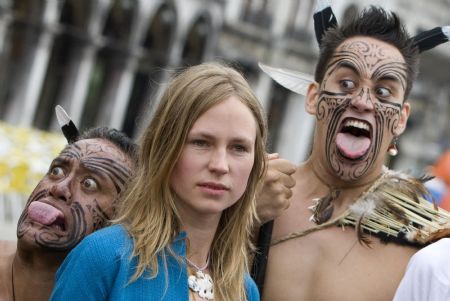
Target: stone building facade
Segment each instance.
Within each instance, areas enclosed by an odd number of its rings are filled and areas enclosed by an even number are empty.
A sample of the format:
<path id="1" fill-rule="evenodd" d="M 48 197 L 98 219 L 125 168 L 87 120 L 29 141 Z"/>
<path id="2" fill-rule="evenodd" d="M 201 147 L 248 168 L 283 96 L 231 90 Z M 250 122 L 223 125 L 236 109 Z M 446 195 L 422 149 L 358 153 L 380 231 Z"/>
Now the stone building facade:
<path id="1" fill-rule="evenodd" d="M 173 70 L 204 61 L 218 60 L 230 63 L 244 72 L 268 112 L 270 128 L 270 150 L 298 163 L 308 155 L 315 120 L 304 112 L 302 97 L 289 92 L 274 83 L 260 71 L 257 64 L 261 61 L 274 66 L 287 67 L 312 74 L 318 51 L 313 32 L 312 16 L 315 0 L 41 0 L 0 0 L 0 119 L 14 125 L 28 126 L 51 131 L 58 130 L 53 109 L 56 104 L 62 105 L 81 128 L 99 125 L 113 126 L 137 137 L 140 125 L 151 117 L 151 111 L 168 77 Z M 420 76 L 411 96 L 413 112 L 407 133 L 400 141 L 400 155 L 393 163 L 396 167 L 417 170 L 434 161 L 438 154 L 450 146 L 450 132 L 448 124 L 450 93 L 449 89 L 450 43 L 424 54 Z M 413 33 L 440 25 L 450 24 L 450 1 L 366 0 L 334 0 L 332 5 L 338 20 L 373 3 L 397 12 L 406 21 L 408 29 Z"/>

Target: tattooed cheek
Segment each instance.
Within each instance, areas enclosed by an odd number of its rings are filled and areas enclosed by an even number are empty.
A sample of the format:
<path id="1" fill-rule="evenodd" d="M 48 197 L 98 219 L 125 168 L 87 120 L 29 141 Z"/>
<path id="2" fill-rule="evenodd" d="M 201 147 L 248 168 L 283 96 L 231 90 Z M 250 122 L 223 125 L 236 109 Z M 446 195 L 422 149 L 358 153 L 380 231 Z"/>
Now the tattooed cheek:
<path id="1" fill-rule="evenodd" d="M 395 135 L 395 130 L 397 127 L 400 117 L 401 110 L 397 107 L 388 105 L 378 104 L 375 107 L 376 113 L 380 118 L 381 126 L 386 128 L 389 132 L 390 134 Z"/>

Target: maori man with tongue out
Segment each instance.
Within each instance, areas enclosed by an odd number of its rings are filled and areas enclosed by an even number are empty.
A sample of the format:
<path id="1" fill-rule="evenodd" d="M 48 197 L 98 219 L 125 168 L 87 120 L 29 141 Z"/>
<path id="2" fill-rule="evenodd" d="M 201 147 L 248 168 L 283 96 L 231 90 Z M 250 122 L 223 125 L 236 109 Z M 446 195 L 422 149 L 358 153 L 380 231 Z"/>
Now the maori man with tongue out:
<path id="1" fill-rule="evenodd" d="M 32 193 L 18 223 L 17 234 L 17 246 L 0 241 L 0 300 L 48 300 L 54 284 L 54 278 L 56 271 L 68 253 L 87 235 L 105 226 L 107 221 L 114 217 L 116 203 L 127 182 L 135 171 L 136 146 L 127 136 L 116 130 L 105 128 L 95 128 L 85 132 L 65 147 L 58 157 L 54 159 L 49 168 L 48 172 L 38 184 Z"/>
<path id="2" fill-rule="evenodd" d="M 448 232 L 450 214 L 432 205 L 423 198 L 427 194 L 421 180 L 400 172 L 395 172 L 384 166 L 386 154 L 396 155 L 396 138 L 404 132 L 410 112 L 410 106 L 407 99 L 417 72 L 418 58 L 421 47 L 414 38 L 410 38 L 397 16 L 377 7 L 370 7 L 341 26 L 331 26 L 320 38 L 320 54 L 313 81 L 308 87 L 306 94 L 306 111 L 317 118 L 311 155 L 305 162 L 299 165 L 293 176 L 296 182 L 289 208 L 275 218 L 261 300 L 346 300 L 392 300 L 410 258 L 419 249 Z M 297 72 L 262 65 L 262 69 L 283 85 L 296 91 L 302 76 Z"/>

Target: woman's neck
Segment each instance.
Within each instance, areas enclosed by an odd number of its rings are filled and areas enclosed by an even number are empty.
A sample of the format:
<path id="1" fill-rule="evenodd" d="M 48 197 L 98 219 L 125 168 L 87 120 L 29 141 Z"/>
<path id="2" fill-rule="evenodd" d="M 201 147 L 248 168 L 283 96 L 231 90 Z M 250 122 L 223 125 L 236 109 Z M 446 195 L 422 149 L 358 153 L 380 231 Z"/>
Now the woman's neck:
<path id="1" fill-rule="evenodd" d="M 215 218 L 209 217 L 200 218 L 191 216 L 183 219 L 182 226 L 182 230 L 186 232 L 188 240 L 187 251 L 186 257 L 193 263 L 198 266 L 203 266 L 207 263 L 210 250 L 218 225 L 221 216 Z"/>

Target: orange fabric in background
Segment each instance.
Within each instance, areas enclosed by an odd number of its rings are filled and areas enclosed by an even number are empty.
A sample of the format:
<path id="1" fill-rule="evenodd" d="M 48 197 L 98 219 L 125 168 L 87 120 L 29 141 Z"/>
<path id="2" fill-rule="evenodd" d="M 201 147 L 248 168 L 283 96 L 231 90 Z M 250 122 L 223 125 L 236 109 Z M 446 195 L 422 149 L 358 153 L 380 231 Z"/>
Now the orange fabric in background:
<path id="1" fill-rule="evenodd" d="M 439 206 L 444 209 L 448 211 L 450 211 L 450 193 L 447 193 L 444 197 Z"/>

